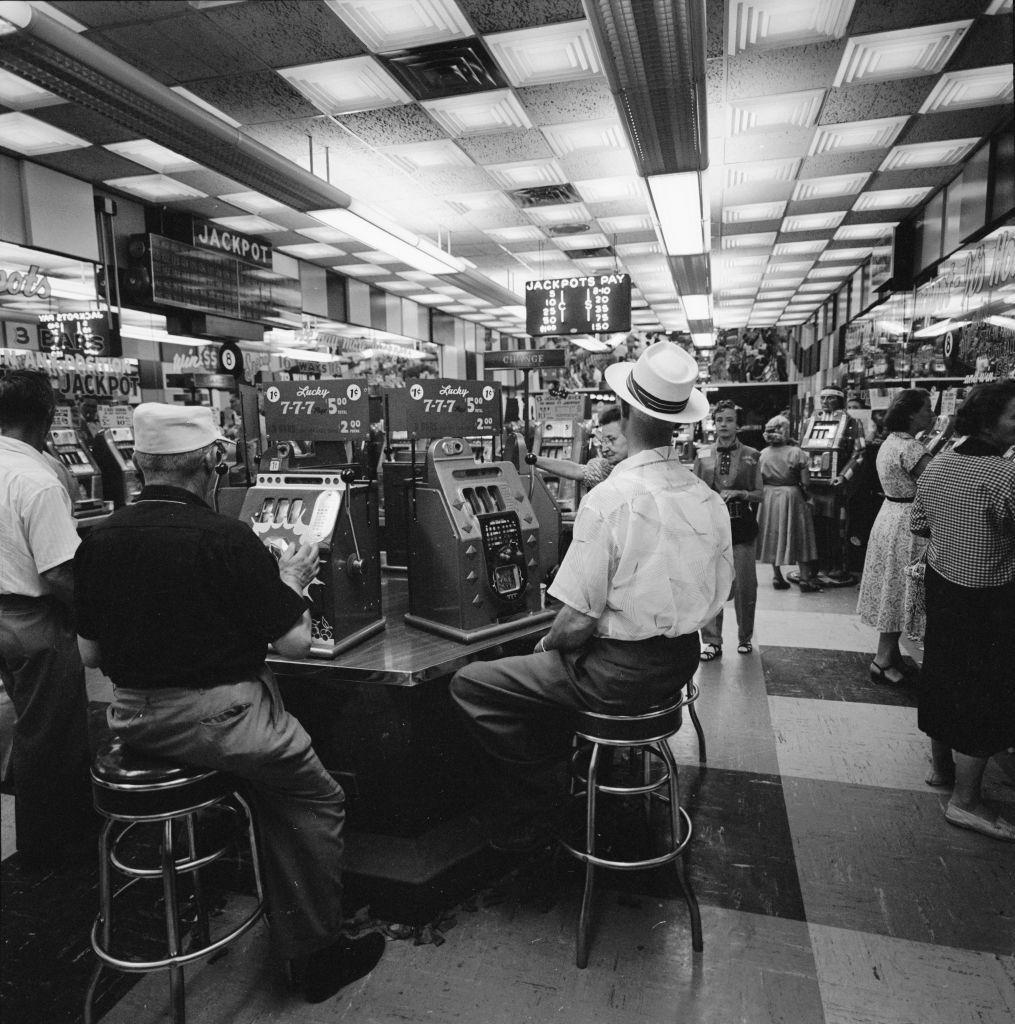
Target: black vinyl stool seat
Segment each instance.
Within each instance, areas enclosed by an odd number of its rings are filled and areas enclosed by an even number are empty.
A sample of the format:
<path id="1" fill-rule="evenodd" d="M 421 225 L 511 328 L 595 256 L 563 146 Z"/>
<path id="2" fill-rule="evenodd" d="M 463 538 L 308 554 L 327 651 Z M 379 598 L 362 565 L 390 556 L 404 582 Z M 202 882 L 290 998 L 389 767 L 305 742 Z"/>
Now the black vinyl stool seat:
<path id="1" fill-rule="evenodd" d="M 84 1020 L 89 1024 L 93 1018 L 93 999 L 103 965 L 123 971 L 142 973 L 168 969 L 174 1024 L 185 1024 L 184 966 L 217 952 L 249 930 L 264 914 L 264 901 L 254 824 L 250 807 L 228 776 L 214 769 L 192 767 L 162 760 L 128 749 L 117 738 L 99 752 L 91 770 L 94 808 L 106 818 L 99 839 L 99 911 L 92 928 L 90 944 L 99 959 L 86 998 Z M 238 819 L 241 808 L 246 820 L 246 835 L 252 859 L 257 902 L 243 918 L 213 940 L 199 871 L 225 856 L 232 844 L 228 841 L 198 855 L 197 813 L 213 809 Z M 142 879 L 161 879 L 165 926 L 165 955 L 150 959 L 127 958 L 112 952 L 113 912 L 117 897 Z M 142 856 L 125 857 L 122 843 L 131 831 L 148 827 L 157 834 L 157 854 L 141 864 Z M 191 875 L 197 917 L 186 952 L 183 947 L 182 907 L 179 896 L 180 875 Z M 173 823 L 181 823 L 187 835 L 183 850 L 178 853 Z M 112 884 L 113 867 L 129 880 L 114 892 Z"/>
<path id="2" fill-rule="evenodd" d="M 577 743 L 571 761 L 572 797 L 585 799 L 585 834 L 583 848 L 561 839 L 561 846 L 586 865 L 585 884 L 577 931 L 576 966 L 584 968 L 588 961 L 596 867 L 630 871 L 652 868 L 672 863 L 689 912 L 694 952 L 700 952 L 703 948 L 699 907 L 684 873 L 682 854 L 692 835 L 692 821 L 680 804 L 677 766 L 667 741 L 681 729 L 683 709 L 698 699 L 698 687 L 692 680 L 676 703 L 638 715 L 624 716 L 582 711 L 573 711 L 571 721 Z M 649 812 L 653 798 L 668 805 L 669 835 L 666 849 L 661 854 L 636 860 L 611 860 L 599 855 L 596 848 L 598 799 L 600 795 L 623 798 L 642 797 Z M 601 783 L 599 773 L 604 751 L 626 748 L 642 755 L 642 775 L 640 783 Z M 663 766 L 658 778 L 650 778 L 652 759 Z M 700 755 L 704 759 L 703 742 Z"/>

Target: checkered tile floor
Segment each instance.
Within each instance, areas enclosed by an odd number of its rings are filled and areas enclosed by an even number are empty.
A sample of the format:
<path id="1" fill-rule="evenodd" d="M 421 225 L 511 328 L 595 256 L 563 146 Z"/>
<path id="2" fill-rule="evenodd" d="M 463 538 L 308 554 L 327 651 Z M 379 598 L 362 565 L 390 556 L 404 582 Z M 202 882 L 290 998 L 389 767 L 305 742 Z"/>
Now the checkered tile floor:
<path id="1" fill-rule="evenodd" d="M 701 668 L 699 709 L 708 742 L 708 767 L 699 767 L 693 730 L 682 731 L 676 742 L 684 798 L 696 826 L 687 865 L 702 909 L 705 952 L 692 955 L 685 907 L 666 879 L 632 874 L 603 880 L 590 964 L 583 972 L 574 967 L 574 928 L 581 884 L 573 872 L 551 877 L 548 863 L 535 863 L 457 911 L 441 946 L 393 942 L 376 972 L 327 1003 L 312 1007 L 294 1000 L 271 963 L 264 932 L 257 930 L 219 962 L 188 971 L 188 1018 L 192 1024 L 357 1022 L 632 1023 L 758 1024 L 1007 1024 L 1015 1015 L 1015 848 L 949 827 L 941 817 L 945 796 L 922 783 L 929 763 L 926 739 L 916 729 L 915 692 L 870 684 L 865 668 L 876 637 L 854 617 L 855 588 L 808 596 L 770 591 L 762 576 L 755 654 L 738 656 L 731 632 L 722 659 Z M 166 980 L 158 976 L 141 980 L 104 1017 L 105 1024 L 149 1024 L 166 1020 Z M 50 967 L 12 974 L 4 964 L 6 1006 L 22 1005 L 15 990 L 38 985 Z M 993 798 L 1015 804 L 1015 782 L 993 764 L 988 777 Z M 65 897 L 86 904 L 94 894 L 83 886 Z"/>

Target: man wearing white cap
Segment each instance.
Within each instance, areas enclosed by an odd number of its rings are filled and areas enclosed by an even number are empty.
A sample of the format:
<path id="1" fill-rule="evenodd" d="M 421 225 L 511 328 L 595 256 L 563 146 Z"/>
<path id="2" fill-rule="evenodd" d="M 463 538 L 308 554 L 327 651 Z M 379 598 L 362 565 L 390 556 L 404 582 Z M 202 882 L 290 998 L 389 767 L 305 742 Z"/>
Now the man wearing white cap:
<path id="1" fill-rule="evenodd" d="M 697 361 L 677 345 L 663 340 L 648 347 L 636 361 L 614 364 L 606 368 L 606 381 L 618 396 L 629 457 L 583 499 L 575 522 L 574 539 L 548 592 L 563 605 L 533 654 L 470 664 L 455 674 L 450 689 L 482 748 L 499 764 L 508 807 L 502 835 L 491 836 L 494 846 L 518 850 L 538 841 L 540 832 L 511 819 L 548 813 L 553 800 L 554 769 L 566 756 L 570 736 L 568 711 L 577 708 L 617 714 L 637 714 L 673 699 L 697 670 L 700 629 L 720 608 L 734 578 L 729 519 L 721 498 L 682 465 L 671 443 L 673 424 L 699 421 L 708 411 L 707 399 L 694 386 L 698 376 Z"/>
<path id="2" fill-rule="evenodd" d="M 138 499 L 95 528 L 78 549 L 74 564 L 79 645 L 85 665 L 101 667 L 114 683 L 114 699 L 108 711 L 109 726 L 129 746 L 158 757 L 226 771 L 243 781 L 255 807 L 271 932 L 280 955 L 291 961 L 309 1002 L 320 1002 L 371 969 L 383 953 L 384 939 L 374 934 L 352 943 L 341 937 L 340 865 L 345 796 L 315 755 L 305 729 L 284 709 L 275 681 L 264 661 L 269 643 L 285 657 L 306 657 L 310 643 L 310 620 L 303 591 L 318 572 L 317 546 L 293 546 L 277 562 L 246 525 L 214 512 L 208 503 L 223 465 L 225 444 L 207 408 L 144 403 L 134 411 L 135 462 L 146 483 Z"/>

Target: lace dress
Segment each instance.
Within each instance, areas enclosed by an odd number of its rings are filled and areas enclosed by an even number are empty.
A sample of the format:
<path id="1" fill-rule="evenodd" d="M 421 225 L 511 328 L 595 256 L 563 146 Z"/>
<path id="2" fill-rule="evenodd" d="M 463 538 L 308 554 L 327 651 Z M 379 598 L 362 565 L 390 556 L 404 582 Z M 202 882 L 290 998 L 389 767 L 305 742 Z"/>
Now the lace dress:
<path id="1" fill-rule="evenodd" d="M 857 607 L 857 611 L 862 621 L 880 632 L 902 632 L 913 619 L 907 613 L 911 580 L 906 570 L 916 556 L 918 549 L 916 540 L 910 531 L 911 502 L 916 492 L 916 479 L 911 473 L 927 450 L 908 433 L 893 432 L 882 444 L 877 457 L 877 469 L 886 499 L 877 515 L 869 539 Z"/>

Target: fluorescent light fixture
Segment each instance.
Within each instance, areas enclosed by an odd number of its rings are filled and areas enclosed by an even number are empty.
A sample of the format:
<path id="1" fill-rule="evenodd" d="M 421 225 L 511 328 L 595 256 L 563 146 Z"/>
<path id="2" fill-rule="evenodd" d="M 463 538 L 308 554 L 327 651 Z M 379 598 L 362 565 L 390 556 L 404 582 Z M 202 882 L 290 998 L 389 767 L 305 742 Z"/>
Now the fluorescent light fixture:
<path id="1" fill-rule="evenodd" d="M 386 252 L 422 272 L 436 275 L 465 272 L 466 266 L 462 261 L 420 238 L 393 225 L 389 228 L 383 227 L 350 209 L 337 208 L 324 210 L 308 211 L 310 215 L 325 224 L 339 229 L 374 250 Z"/>
<path id="2" fill-rule="evenodd" d="M 696 348 L 707 348 L 712 347 L 714 343 L 714 339 L 712 334 L 708 332 L 693 332 L 691 336 L 692 341 Z"/>
<path id="3" fill-rule="evenodd" d="M 255 215 L 239 215 L 212 219 L 214 223 L 220 225 L 230 230 L 248 234 L 266 234 L 275 233 L 288 230 L 286 228 Z"/>
<path id="4" fill-rule="evenodd" d="M 710 215 L 705 191 L 702 185 L 701 174 L 696 171 L 650 176 L 646 179 L 668 255 L 697 255 L 709 253 L 711 247 L 710 226 Z"/>
<path id="5" fill-rule="evenodd" d="M 332 268 L 342 274 L 355 277 L 373 277 L 384 276 L 390 272 L 389 268 L 379 266 L 372 264 L 351 264 L 347 265 L 339 265 Z M 418 286 L 407 282 L 401 282 L 406 291 L 413 290 Z"/>
<path id="6" fill-rule="evenodd" d="M 195 198 L 205 198 L 207 194 L 163 174 L 151 174 L 106 180 L 104 184 L 112 188 L 152 201 L 176 201 Z"/>
<path id="7" fill-rule="evenodd" d="M 105 149 L 156 172 L 167 174 L 200 169 L 200 164 L 165 147 L 146 139 L 140 139 L 104 145 Z"/>
<path id="8" fill-rule="evenodd" d="M 968 324 L 971 321 L 955 321 L 947 319 L 920 329 L 914 332 L 913 338 L 927 338 L 938 337 L 951 331 L 960 329 Z"/>
<path id="9" fill-rule="evenodd" d="M 320 352 L 308 349 L 292 348 L 284 348 L 278 350 L 277 354 L 291 358 L 308 361 L 324 363 L 334 362 L 337 358 L 337 356 L 324 352 Z"/>
<path id="10" fill-rule="evenodd" d="M 688 320 L 705 320 L 711 318 L 711 296 L 706 294 L 698 295 L 685 295 L 681 296 L 684 310 Z"/>
<path id="11" fill-rule="evenodd" d="M 22 110 L 35 109 L 64 102 L 60 97 L 28 81 L 5 70 L 0 70 L 0 103 L 14 110 Z"/>
<path id="12" fill-rule="evenodd" d="M 993 326 L 1005 329 L 1011 331 L 1015 331 L 1015 318 L 1006 316 L 994 314 L 986 317 L 985 322 Z"/>
<path id="13" fill-rule="evenodd" d="M 343 251 L 327 244 L 321 243 L 303 243 L 277 247 L 278 251 L 291 256 L 310 260 L 314 259 L 337 258 L 344 255 Z"/>
<path id="14" fill-rule="evenodd" d="M 0 115 L 0 134 L 4 147 L 26 156 L 36 156 L 77 149 L 90 147 L 92 143 L 23 113 L 13 112 Z"/>

